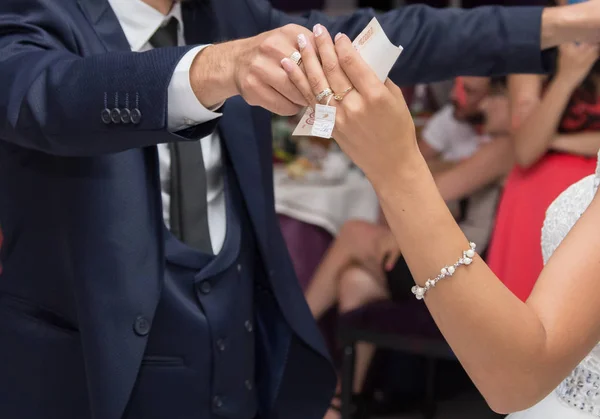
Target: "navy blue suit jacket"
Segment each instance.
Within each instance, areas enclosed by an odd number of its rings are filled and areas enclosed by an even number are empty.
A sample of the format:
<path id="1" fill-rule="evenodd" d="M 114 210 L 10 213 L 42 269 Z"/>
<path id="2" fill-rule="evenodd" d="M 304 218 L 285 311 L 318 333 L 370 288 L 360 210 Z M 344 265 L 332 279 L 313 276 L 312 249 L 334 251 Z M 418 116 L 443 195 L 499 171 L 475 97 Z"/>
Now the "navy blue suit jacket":
<path id="1" fill-rule="evenodd" d="M 297 392 L 298 407 L 306 418 L 319 416 L 326 407 L 335 378 L 327 364 L 327 352 L 299 288 L 277 222 L 274 206 L 271 154 L 270 113 L 248 106 L 238 97 L 226 102 L 223 118 L 175 134 L 167 132 L 167 88 L 173 69 L 190 47 L 162 49 L 133 54 L 107 0 L 1 0 L 0 5 L 0 223 L 4 231 L 0 289 L 0 417 L 51 417 L 52 412 L 65 411 L 70 397 L 88 398 L 94 419 L 118 419 L 123 415 L 145 349 L 145 340 L 133 334 L 133 323 L 140 314 L 152 319 L 160 294 L 165 261 L 161 199 L 156 144 L 198 138 L 211 133 L 218 125 L 239 178 L 270 283 L 290 331 L 314 356 L 315 364 L 295 366 L 309 378 Z M 483 75 L 511 72 L 542 72 L 544 66 L 539 47 L 541 8 L 458 10 L 439 10 L 413 5 L 378 17 L 390 38 L 405 49 L 390 77 L 400 84 L 435 81 L 459 75 Z M 341 30 L 353 38 L 369 22 L 374 12 L 364 10 L 342 18 L 329 18 L 319 13 L 294 18 L 274 10 L 266 0 L 212 0 L 218 30 L 215 41 L 248 37 L 291 22 L 310 27 L 317 22 L 324 23 L 333 34 Z M 140 125 L 106 125 L 100 120 L 106 94 L 110 99 L 117 93 L 138 96 L 142 117 Z M 196 0 L 185 4 L 184 15 L 187 41 L 195 42 L 195 30 L 202 20 Z M 285 347 L 290 333 L 273 334 L 273 348 Z M 283 374 L 274 364 L 272 374 Z"/>

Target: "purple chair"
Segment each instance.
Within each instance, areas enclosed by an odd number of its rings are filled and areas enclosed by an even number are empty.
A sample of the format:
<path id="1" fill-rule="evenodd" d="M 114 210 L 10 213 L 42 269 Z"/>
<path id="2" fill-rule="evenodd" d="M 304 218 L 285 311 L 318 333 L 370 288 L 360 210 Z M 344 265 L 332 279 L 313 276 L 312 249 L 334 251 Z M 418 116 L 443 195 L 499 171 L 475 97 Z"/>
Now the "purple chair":
<path id="1" fill-rule="evenodd" d="M 358 342 L 369 342 L 380 348 L 390 349 L 413 355 L 423 356 L 427 361 L 426 378 L 426 392 L 423 413 L 425 418 L 432 419 L 436 412 L 435 395 L 436 369 L 438 360 L 456 360 L 455 356 L 441 334 L 423 302 L 415 299 L 400 303 L 388 301 L 376 302 L 341 316 L 339 320 L 338 337 L 343 347 L 341 392 L 342 412 L 342 419 L 351 419 L 357 407 L 352 405 L 352 384 L 354 380 L 355 348 Z"/>
<path id="2" fill-rule="evenodd" d="M 320 227 L 303 222 L 284 215 L 278 215 L 281 230 L 289 252 L 297 277 L 304 292 L 307 288 L 318 265 L 334 238 L 326 231 Z"/>
<path id="3" fill-rule="evenodd" d="M 332 235 L 320 227 L 303 222 L 284 215 L 278 215 L 279 223 L 301 287 L 304 292 L 307 288 L 317 267 L 333 240 Z M 319 322 L 319 326 L 328 347 L 335 361 L 338 361 L 337 343 L 335 333 L 337 325 L 337 314 L 335 310 L 330 310 Z"/>

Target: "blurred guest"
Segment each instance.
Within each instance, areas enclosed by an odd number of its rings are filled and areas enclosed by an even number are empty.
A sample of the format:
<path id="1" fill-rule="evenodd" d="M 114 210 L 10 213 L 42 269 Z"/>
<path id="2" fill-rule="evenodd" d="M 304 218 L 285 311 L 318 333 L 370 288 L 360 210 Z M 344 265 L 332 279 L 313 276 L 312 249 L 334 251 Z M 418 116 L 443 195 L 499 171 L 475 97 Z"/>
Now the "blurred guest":
<path id="1" fill-rule="evenodd" d="M 578 44 L 570 43 L 560 47 L 556 73 L 548 79 L 533 75 L 514 75 L 510 79 L 513 116 L 515 154 L 518 165 L 508 178 L 498 212 L 497 221 L 488 258 L 489 265 L 496 275 L 522 300 L 527 299 L 543 267 L 540 245 L 540 233 L 547 208 L 562 191 L 575 182 L 594 172 L 596 161 L 595 157 L 600 146 L 600 64 L 597 45 Z"/>
<path id="2" fill-rule="evenodd" d="M 443 107 L 427 122 L 421 134 L 421 140 L 419 144 L 422 153 L 426 160 L 435 165 L 434 161 L 443 162 L 455 162 L 471 155 L 478 148 L 481 139 L 478 132 L 483 119 L 480 107 L 483 100 L 488 92 L 489 84 L 489 78 L 483 77 L 461 77 L 456 79 L 451 95 L 451 103 Z"/>
<path id="3" fill-rule="evenodd" d="M 473 90 L 469 94 L 468 107 L 461 107 L 455 99 L 455 109 L 445 107 L 433 118 L 434 129 L 424 131 L 422 150 L 431 147 L 444 151 L 447 159 L 456 162 L 454 167 L 438 172 L 435 179 L 445 200 L 467 199 L 464 213 L 459 224 L 467 236 L 472 237 L 485 248 L 491 233 L 499 190 L 498 181 L 509 171 L 512 164 L 512 148 L 508 131 L 510 123 L 508 99 L 503 81 L 495 81 L 490 91 L 488 78 L 469 78 L 464 82 L 470 86 L 473 82 Z M 412 297 L 410 290 L 414 281 L 391 232 L 384 224 L 376 224 L 360 221 L 351 221 L 345 224 L 318 269 L 306 293 L 307 300 L 315 319 L 320 317 L 337 303 L 340 313 L 349 312 L 376 300 L 390 299 L 400 302 Z M 366 411 L 365 403 L 360 396 L 375 347 L 361 342 L 357 347 L 354 385 L 355 401 L 361 412 Z M 465 126 L 462 132 L 455 128 L 482 112 L 486 118 L 484 129 L 486 135 L 477 136 L 473 127 L 470 134 Z M 335 397 L 326 419 L 338 418 L 339 399 Z M 444 125 L 449 133 L 472 135 L 466 138 L 459 136 L 446 138 L 442 134 Z M 476 118 L 479 123 L 484 118 Z"/>

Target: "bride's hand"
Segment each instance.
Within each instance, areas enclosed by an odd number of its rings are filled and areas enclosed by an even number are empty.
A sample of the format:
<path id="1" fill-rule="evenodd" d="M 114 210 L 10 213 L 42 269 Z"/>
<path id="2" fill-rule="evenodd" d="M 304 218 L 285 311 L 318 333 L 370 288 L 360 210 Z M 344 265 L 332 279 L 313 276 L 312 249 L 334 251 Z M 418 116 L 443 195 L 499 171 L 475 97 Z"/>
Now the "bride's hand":
<path id="1" fill-rule="evenodd" d="M 359 55 L 346 35 L 338 34 L 333 42 L 324 26 L 316 25 L 314 31 L 318 52 L 302 34 L 298 36 L 298 42 L 302 57 L 302 61 L 306 74 L 291 60 L 287 58 L 282 61 L 282 66 L 308 102 L 315 106 L 317 94 L 329 88 L 338 95 L 351 88 L 342 100 L 325 98 L 319 102 L 324 105 L 330 99 L 330 106 L 336 106 L 336 121 L 333 136 L 345 153 L 362 169 L 372 182 L 387 177 L 402 161 L 416 156 L 420 156 L 416 142 L 414 124 L 400 88 L 388 79 L 385 83 L 381 82 L 373 71 Z"/>

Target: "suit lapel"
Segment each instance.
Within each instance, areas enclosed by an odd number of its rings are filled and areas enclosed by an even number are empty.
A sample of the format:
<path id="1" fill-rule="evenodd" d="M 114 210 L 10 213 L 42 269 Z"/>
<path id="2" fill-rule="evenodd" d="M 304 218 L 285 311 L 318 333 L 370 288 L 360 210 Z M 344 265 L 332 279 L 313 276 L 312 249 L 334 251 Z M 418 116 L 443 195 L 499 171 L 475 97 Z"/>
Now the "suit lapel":
<path id="1" fill-rule="evenodd" d="M 281 311 L 288 323 L 301 339 L 318 351 L 323 357 L 328 358 L 328 352 L 314 324 L 303 320 L 312 317 L 304 300 L 298 281 L 294 284 L 278 279 L 279 275 L 291 279 L 295 278 L 291 262 L 287 265 L 282 260 L 289 259 L 281 233 L 277 229 L 276 215 L 273 204 L 273 179 L 272 170 L 271 137 L 268 129 L 271 114 L 259 108 L 253 108 L 247 105 L 242 98 L 238 96 L 227 101 L 222 119 L 219 126 L 222 138 L 225 143 L 238 178 L 253 225 L 263 260 L 266 265 L 270 281 L 280 306 L 286 309 Z M 289 270 L 280 271 L 274 277 L 272 269 L 283 266 Z M 283 253 L 280 257 L 272 256 Z"/>
<path id="2" fill-rule="evenodd" d="M 267 248 L 266 226 L 265 185 L 260 159 L 260 153 L 254 127 L 254 123 L 251 108 L 238 96 L 228 100 L 225 106 L 225 111 L 219 125 L 221 135 L 230 157 L 244 197 L 263 256 L 265 256 Z"/>
<path id="3" fill-rule="evenodd" d="M 122 30 L 121 26 L 107 0 L 78 0 L 79 5 L 102 42 L 108 51 L 126 51 L 130 50 L 129 44 Z"/>

